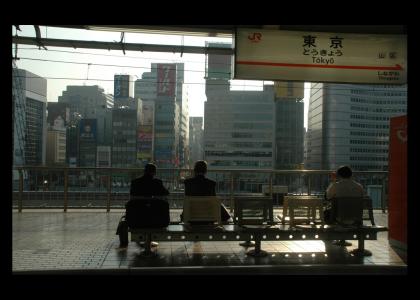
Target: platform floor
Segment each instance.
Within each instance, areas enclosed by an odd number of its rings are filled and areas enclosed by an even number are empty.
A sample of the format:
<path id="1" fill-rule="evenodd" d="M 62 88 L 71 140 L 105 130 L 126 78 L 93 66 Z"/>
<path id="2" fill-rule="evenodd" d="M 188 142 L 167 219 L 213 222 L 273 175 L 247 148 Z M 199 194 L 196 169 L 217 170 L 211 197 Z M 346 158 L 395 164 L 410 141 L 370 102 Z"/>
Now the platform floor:
<path id="1" fill-rule="evenodd" d="M 358 246 L 356 241 L 351 241 L 354 245 L 347 247 L 340 247 L 324 241 L 270 241 L 262 242 L 262 249 L 269 253 L 268 257 L 256 258 L 245 255 L 249 249 L 240 246 L 238 242 L 160 242 L 156 249 L 158 256 L 150 258 L 141 255 L 143 248 L 131 241 L 126 249 L 119 248 L 119 240 L 115 232 L 122 210 L 114 210 L 108 213 L 101 209 L 69 210 L 66 214 L 62 210 L 44 209 L 27 209 L 20 213 L 13 211 L 13 256 L 12 269 L 15 274 L 50 272 L 80 272 L 115 273 L 119 272 L 132 274 L 146 272 L 152 273 L 181 274 L 189 272 L 232 273 L 276 273 L 299 274 L 299 270 L 306 274 L 369 274 L 406 273 L 407 265 L 403 256 L 399 256 L 389 245 L 387 232 L 378 233 L 378 241 L 365 241 L 365 247 L 374 253 L 371 257 L 358 258 L 350 255 L 349 251 Z M 375 220 L 377 224 L 387 226 L 387 214 L 375 210 Z M 176 210 L 171 210 L 171 219 L 176 220 L 180 212 Z"/>

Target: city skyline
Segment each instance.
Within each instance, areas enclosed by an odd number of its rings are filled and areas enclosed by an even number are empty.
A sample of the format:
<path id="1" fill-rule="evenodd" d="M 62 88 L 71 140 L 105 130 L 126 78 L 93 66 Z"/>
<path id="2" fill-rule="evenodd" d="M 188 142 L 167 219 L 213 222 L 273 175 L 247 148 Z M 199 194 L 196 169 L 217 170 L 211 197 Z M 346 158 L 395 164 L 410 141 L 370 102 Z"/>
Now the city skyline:
<path id="1" fill-rule="evenodd" d="M 150 72 L 151 63 L 185 63 L 185 77 L 184 81 L 191 99 L 189 112 L 189 116 L 204 116 L 204 101 L 206 101 L 205 88 L 205 56 L 201 54 L 189 54 L 171 53 L 137 52 L 127 51 L 125 56 L 121 51 L 115 51 L 88 49 L 80 49 L 49 47 L 45 50 L 32 46 L 19 46 L 17 66 L 32 72 L 48 80 L 47 93 L 47 102 L 56 102 L 68 85 L 98 85 L 103 88 L 107 94 L 113 94 L 113 79 L 115 74 L 126 74 L 133 75 L 134 81 L 140 78 L 144 72 Z M 185 45 L 204 46 L 206 41 L 215 42 L 232 42 L 231 38 L 217 38 L 135 33 L 125 33 L 125 42 L 132 43 L 143 43 Z M 120 40 L 120 32 L 109 32 L 49 27 L 41 26 L 41 36 L 51 38 L 65 38 L 81 40 L 98 40 L 114 42 Z M 231 90 L 262 90 L 263 81 L 252 81 L 232 80 L 231 85 Z M 306 83 L 304 100 L 305 106 L 304 126 L 307 127 L 307 110 L 309 101 L 310 83 Z M 34 26 L 24 25 L 18 35 L 25 36 L 35 36 Z M 13 28 L 13 35 L 17 30 Z M 80 80 L 71 80 L 67 78 L 78 79 Z M 271 82 L 265 80 L 266 84 Z"/>

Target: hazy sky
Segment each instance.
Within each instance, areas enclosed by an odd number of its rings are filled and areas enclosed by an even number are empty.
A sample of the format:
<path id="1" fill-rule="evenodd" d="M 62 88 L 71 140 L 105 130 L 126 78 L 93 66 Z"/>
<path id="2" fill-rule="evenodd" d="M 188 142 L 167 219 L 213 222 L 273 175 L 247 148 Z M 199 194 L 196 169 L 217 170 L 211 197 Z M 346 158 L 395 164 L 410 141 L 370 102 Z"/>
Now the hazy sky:
<path id="1" fill-rule="evenodd" d="M 65 89 L 67 85 L 99 85 L 108 93 L 113 94 L 113 84 L 114 74 L 127 74 L 134 75 L 141 79 L 142 72 L 149 72 L 152 62 L 170 63 L 183 62 L 185 71 L 184 78 L 189 94 L 189 100 L 190 116 L 204 116 L 205 86 L 205 54 L 185 54 L 181 57 L 180 53 L 167 53 L 126 51 L 126 55 L 121 51 L 74 48 L 48 47 L 48 51 L 29 45 L 18 45 L 18 56 L 17 67 L 47 78 L 47 101 L 55 102 Z M 125 42 L 130 43 L 165 44 L 176 45 L 205 46 L 205 41 L 222 42 L 232 42 L 231 38 L 217 38 L 133 33 L 125 33 Z M 107 41 L 120 41 L 121 33 L 115 32 L 69 29 L 41 26 L 41 33 L 42 37 L 65 39 Z M 262 90 L 263 81 L 244 81 L 234 80 L 231 89 Z M 34 26 L 29 25 L 19 26 L 23 30 L 18 32 L 18 36 L 35 36 Z M 307 127 L 307 112 L 309 96 L 309 84 L 305 84 L 305 127 Z M 81 64 L 76 64 L 31 60 L 27 58 L 34 59 L 76 62 Z M 117 66 L 100 66 L 92 64 L 104 64 Z M 16 33 L 15 27 L 12 28 L 12 35 Z M 66 78 L 79 79 L 83 80 L 70 80 Z M 14 44 L 12 48 L 14 56 Z M 101 79 L 100 81 L 91 79 Z"/>

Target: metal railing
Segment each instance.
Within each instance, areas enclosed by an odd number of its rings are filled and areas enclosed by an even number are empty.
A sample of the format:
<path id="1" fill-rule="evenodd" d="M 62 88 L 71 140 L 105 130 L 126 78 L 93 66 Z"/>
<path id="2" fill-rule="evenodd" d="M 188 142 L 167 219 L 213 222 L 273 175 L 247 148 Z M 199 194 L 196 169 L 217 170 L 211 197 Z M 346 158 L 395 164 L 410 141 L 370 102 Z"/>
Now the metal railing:
<path id="1" fill-rule="evenodd" d="M 63 208 L 65 212 L 70 208 L 106 208 L 107 213 L 112 208 L 123 208 L 129 197 L 130 181 L 143 174 L 143 170 L 138 168 L 121 168 L 55 167 L 23 166 L 13 168 L 19 173 L 19 180 L 13 182 L 13 205 L 20 213 L 23 208 Z M 272 170 L 246 169 L 240 170 L 224 169 L 222 170 L 208 170 L 207 176 L 216 181 L 216 192 L 226 206 L 232 210 L 235 198 L 242 197 L 272 197 L 274 206 L 280 206 L 284 195 L 323 195 L 331 181 L 330 176 L 335 171 L 329 170 Z M 193 174 L 192 169 L 168 169 L 158 168 L 156 178 L 161 179 L 170 192 L 168 199 L 171 208 L 182 208 L 184 196 L 184 189 L 183 180 Z M 385 210 L 387 206 L 387 193 L 388 171 L 364 171 L 362 172 L 354 172 L 353 176 L 356 181 L 360 182 L 367 191 L 375 191 L 374 208 Z"/>

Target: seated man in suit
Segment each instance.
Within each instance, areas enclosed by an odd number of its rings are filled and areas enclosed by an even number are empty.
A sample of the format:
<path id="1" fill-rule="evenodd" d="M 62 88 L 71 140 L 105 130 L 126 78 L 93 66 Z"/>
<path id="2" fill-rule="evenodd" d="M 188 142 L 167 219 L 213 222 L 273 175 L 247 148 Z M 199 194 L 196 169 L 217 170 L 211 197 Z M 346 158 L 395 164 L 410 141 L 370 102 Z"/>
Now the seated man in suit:
<path id="1" fill-rule="evenodd" d="M 156 167 L 153 163 L 148 163 L 145 167 L 143 176 L 132 180 L 130 188 L 130 197 L 136 197 L 159 196 L 165 196 L 169 194 L 169 191 L 164 187 L 162 181 L 159 179 L 153 177 L 156 175 Z"/>
<path id="2" fill-rule="evenodd" d="M 207 172 L 207 163 L 202 160 L 195 162 L 194 171 L 194 177 L 186 179 L 184 182 L 185 188 L 185 196 L 216 196 L 215 188 L 216 182 L 212 180 L 205 177 L 205 175 Z M 221 218 L 222 222 L 226 222 L 230 219 L 230 215 L 227 210 L 222 203 L 221 208 Z M 181 221 L 182 219 L 182 213 L 181 215 Z"/>
<path id="3" fill-rule="evenodd" d="M 170 193 L 163 185 L 162 181 L 153 177 L 156 175 L 156 167 L 153 163 L 149 163 L 144 167 L 144 175 L 131 181 L 130 192 L 130 200 L 137 201 L 141 201 L 141 199 L 136 199 L 136 197 L 166 196 Z M 120 235 L 120 247 L 124 248 L 128 246 L 128 225 L 125 220 L 118 225 L 117 234 Z M 152 242 L 152 246 L 156 246 L 159 245 L 155 242 Z"/>

